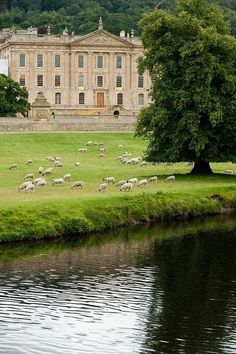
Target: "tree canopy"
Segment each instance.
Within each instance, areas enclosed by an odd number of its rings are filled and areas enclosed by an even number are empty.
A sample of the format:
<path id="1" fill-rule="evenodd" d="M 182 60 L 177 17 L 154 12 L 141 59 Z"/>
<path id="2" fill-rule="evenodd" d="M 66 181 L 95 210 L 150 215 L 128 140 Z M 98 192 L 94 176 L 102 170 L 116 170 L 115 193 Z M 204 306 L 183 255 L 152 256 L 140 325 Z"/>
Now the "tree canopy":
<path id="1" fill-rule="evenodd" d="M 103 17 L 105 26 L 107 30 L 115 34 L 119 34 L 122 29 L 129 32 L 133 28 L 138 35 L 141 31 L 137 28 L 137 24 L 144 12 L 151 10 L 158 6 L 164 9 L 169 9 L 174 11 L 175 0 L 161 0 L 163 1 L 152 0 L 69 0 L 0 0 L 0 29 L 13 26 L 21 28 L 27 28 L 31 26 L 35 27 L 39 27 L 51 25 L 54 33 L 61 33 L 66 26 L 77 34 L 85 34 L 97 29 L 97 23 L 99 16 Z M 225 17 L 231 21 L 233 32 L 236 36 L 236 0 L 219 0 L 220 4 L 225 11 Z"/>
<path id="2" fill-rule="evenodd" d="M 193 171 L 197 172 L 201 170 L 210 172 L 209 161 L 236 161 L 236 38 L 230 35 L 230 28 L 224 18 L 222 10 L 214 3 L 210 3 L 205 0 L 178 0 L 175 15 L 159 9 L 145 14 L 140 24 L 143 29 L 142 39 L 145 51 L 139 65 L 140 74 L 148 70 L 152 83 L 150 92 L 151 104 L 140 111 L 136 133 L 149 139 L 147 157 L 154 161 L 195 161 L 195 167 Z"/>
<path id="3" fill-rule="evenodd" d="M 16 113 L 20 113 L 24 116 L 27 115 L 30 108 L 30 104 L 28 102 L 28 93 L 25 87 L 21 87 L 19 84 L 3 74 L 0 74 L 0 117 L 15 115 Z"/>

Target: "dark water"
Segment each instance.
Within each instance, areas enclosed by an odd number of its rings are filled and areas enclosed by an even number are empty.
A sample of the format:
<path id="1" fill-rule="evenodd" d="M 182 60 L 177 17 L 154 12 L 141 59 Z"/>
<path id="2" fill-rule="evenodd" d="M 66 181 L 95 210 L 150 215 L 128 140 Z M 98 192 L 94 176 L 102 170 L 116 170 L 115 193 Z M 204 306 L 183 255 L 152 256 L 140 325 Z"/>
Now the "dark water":
<path id="1" fill-rule="evenodd" d="M 175 353 L 197 354 L 204 353 L 236 353 L 236 218 L 225 218 L 221 217 L 167 225 L 129 231 L 125 230 L 107 235 L 96 236 L 82 241 L 58 241 L 10 246 L 1 246 L 0 253 L 0 353 L 7 354 L 29 353 L 46 354 L 61 353 L 65 354 L 136 353 Z"/>

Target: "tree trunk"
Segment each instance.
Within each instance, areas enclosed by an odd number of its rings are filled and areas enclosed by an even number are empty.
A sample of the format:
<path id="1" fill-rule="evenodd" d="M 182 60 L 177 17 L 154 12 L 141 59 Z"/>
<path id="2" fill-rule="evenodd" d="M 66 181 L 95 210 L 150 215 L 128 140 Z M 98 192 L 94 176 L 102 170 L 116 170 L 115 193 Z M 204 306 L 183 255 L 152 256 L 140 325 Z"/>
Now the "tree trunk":
<path id="1" fill-rule="evenodd" d="M 196 160 L 194 164 L 194 166 L 190 173 L 193 174 L 211 174 L 213 173 L 211 168 L 209 162 L 201 160 Z"/>

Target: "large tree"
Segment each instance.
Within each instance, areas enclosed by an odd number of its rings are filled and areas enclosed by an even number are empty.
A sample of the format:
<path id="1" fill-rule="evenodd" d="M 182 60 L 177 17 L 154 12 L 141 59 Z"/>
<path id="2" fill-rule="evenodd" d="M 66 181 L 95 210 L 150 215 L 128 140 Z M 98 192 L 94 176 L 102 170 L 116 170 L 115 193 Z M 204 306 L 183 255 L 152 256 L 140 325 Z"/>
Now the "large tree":
<path id="1" fill-rule="evenodd" d="M 27 115 L 30 108 L 30 104 L 28 102 L 28 93 L 25 87 L 21 87 L 18 83 L 3 74 L 0 74 L 0 117 L 15 115 L 16 113 L 20 113 L 24 116 Z"/>
<path id="2" fill-rule="evenodd" d="M 236 161 L 236 39 L 230 35 L 230 28 L 224 18 L 222 10 L 214 3 L 210 3 L 206 0 L 178 0 L 175 15 L 159 9 L 153 11 L 146 14 L 140 22 L 143 29 L 142 40 L 145 50 L 144 55 L 139 64 L 140 75 L 147 69 L 152 81 L 150 95 L 152 103 L 147 107 L 142 109 L 139 115 L 137 130 L 137 134 L 149 138 L 149 145 L 147 151 L 147 157 L 154 161 L 195 161 L 193 173 L 207 173 L 211 172 L 209 161 Z"/>

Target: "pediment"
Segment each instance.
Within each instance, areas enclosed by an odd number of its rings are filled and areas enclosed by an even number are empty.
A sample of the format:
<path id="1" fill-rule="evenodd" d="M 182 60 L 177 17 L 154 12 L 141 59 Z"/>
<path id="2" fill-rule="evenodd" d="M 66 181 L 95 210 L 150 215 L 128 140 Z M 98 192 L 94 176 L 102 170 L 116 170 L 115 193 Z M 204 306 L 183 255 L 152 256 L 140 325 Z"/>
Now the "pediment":
<path id="1" fill-rule="evenodd" d="M 88 46 L 86 45 L 99 46 L 116 46 L 131 47 L 134 45 L 133 44 L 126 40 L 110 33 L 111 32 L 109 32 L 102 29 L 93 32 L 73 41 L 70 45 Z"/>

